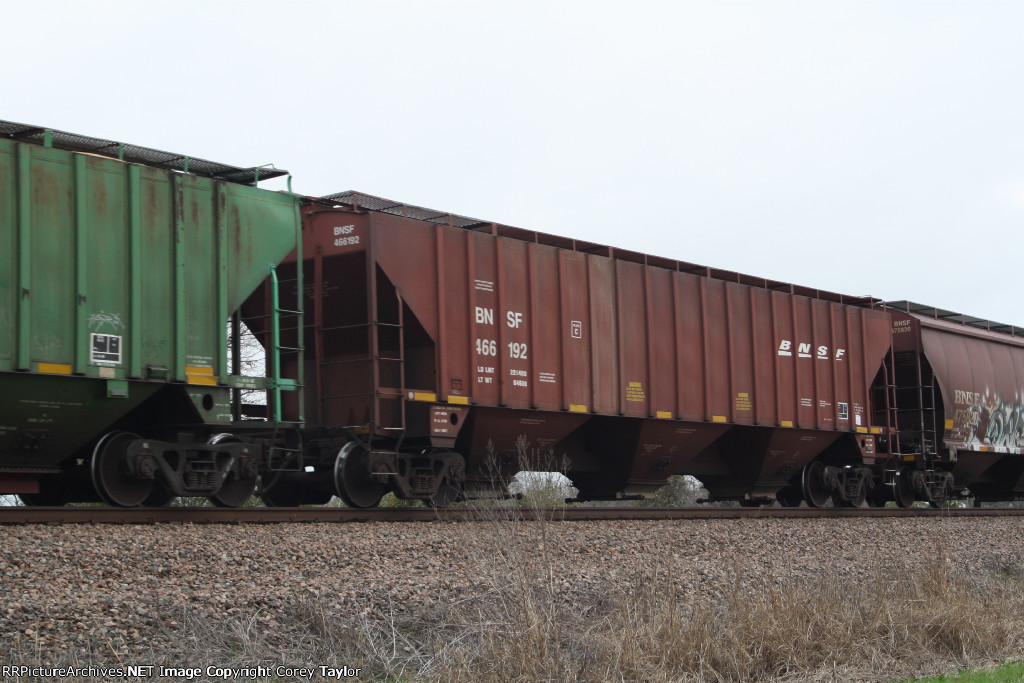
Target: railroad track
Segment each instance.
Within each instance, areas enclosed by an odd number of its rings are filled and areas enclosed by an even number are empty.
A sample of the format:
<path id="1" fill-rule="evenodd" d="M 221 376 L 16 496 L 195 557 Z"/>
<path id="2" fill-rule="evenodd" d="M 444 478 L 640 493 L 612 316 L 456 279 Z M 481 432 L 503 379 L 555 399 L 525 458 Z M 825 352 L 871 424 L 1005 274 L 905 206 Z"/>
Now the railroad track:
<path id="1" fill-rule="evenodd" d="M 555 521 L 761 519 L 792 519 L 882 517 L 898 518 L 977 517 L 1024 516 L 1024 509 L 986 508 L 908 508 L 643 508 L 594 508 L 475 510 L 467 509 L 388 508 L 360 509 L 325 507 L 276 508 L 125 508 L 84 506 L 80 507 L 0 507 L 0 525 L 61 524 L 247 524 L 381 522 L 458 522 L 509 519 L 535 520 L 539 518 Z"/>

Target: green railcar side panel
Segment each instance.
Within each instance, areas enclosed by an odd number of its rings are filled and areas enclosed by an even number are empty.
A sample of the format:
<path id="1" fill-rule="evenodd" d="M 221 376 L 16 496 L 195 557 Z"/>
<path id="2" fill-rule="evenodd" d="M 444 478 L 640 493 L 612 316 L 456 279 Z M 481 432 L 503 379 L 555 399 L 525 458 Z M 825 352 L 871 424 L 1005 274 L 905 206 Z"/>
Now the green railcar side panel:
<path id="1" fill-rule="evenodd" d="M 144 166 L 141 180 L 141 221 L 144 228 L 141 235 L 142 283 L 140 291 L 135 294 L 141 298 L 140 343 L 133 350 L 141 355 L 141 368 L 163 368 L 173 370 L 174 348 L 174 230 L 172 184 L 166 173 Z"/>
<path id="2" fill-rule="evenodd" d="M 70 155 L 53 149 L 28 147 L 32 154 L 30 163 L 31 177 L 31 286 L 27 297 L 22 296 L 21 305 L 29 305 L 31 325 L 29 357 L 34 363 L 71 364 L 75 349 L 74 324 L 75 284 L 73 187 L 74 181 Z"/>
<path id="3" fill-rule="evenodd" d="M 130 384 L 127 398 L 107 398 L 107 381 L 79 377 L 28 373 L 1 373 L 0 378 L 0 457 L 0 470 L 52 469 L 73 454 L 87 455 L 79 451 L 93 438 L 110 429 L 115 422 L 162 388 L 162 384 L 147 382 L 134 382 Z"/>
<path id="4" fill-rule="evenodd" d="M 85 309 L 78 315 L 84 324 L 84 329 L 78 329 L 76 336 L 79 358 L 85 361 L 84 366 L 75 365 L 75 372 L 87 372 L 90 361 L 89 344 L 92 333 L 120 336 L 127 342 L 131 341 L 127 334 L 126 324 L 129 319 L 130 289 L 128 246 L 128 213 L 125 165 L 115 161 L 99 158 L 86 158 L 85 163 L 86 178 L 79 179 L 76 191 L 81 194 L 84 204 L 84 215 L 79 217 L 80 227 L 86 234 L 77 236 L 81 250 L 77 252 L 78 266 L 84 271 L 80 278 L 84 287 L 84 302 L 79 298 L 78 305 Z M 129 342 L 122 350 L 124 361 L 133 347 Z"/>
<path id="5" fill-rule="evenodd" d="M 206 423 L 230 422 L 225 333 L 227 318 L 267 277 L 270 269 L 295 249 L 298 230 L 294 196 L 156 168 L 0 138 L 0 471 L 6 467 L 53 466 L 93 439 L 167 383 L 188 383 L 189 392 L 174 392 Z"/>
<path id="6" fill-rule="evenodd" d="M 234 274 L 227 282 L 228 306 L 231 311 L 237 309 L 252 292 L 263 283 L 267 276 L 270 264 L 279 262 L 296 247 L 296 236 L 287 232 L 293 229 L 297 218 L 293 198 L 283 193 L 273 193 L 242 185 L 226 184 L 226 206 L 228 231 L 227 248 L 228 272 Z M 286 226 L 290 228 L 272 231 L 260 230 L 258 226 Z"/>
<path id="7" fill-rule="evenodd" d="M 139 354 L 143 379 L 148 368 L 166 368 L 174 380 L 186 381 L 185 367 L 212 368 L 220 384 L 226 383 L 220 316 L 233 310 L 266 279 L 269 269 L 295 248 L 294 198 L 284 194 L 141 166 L 138 196 L 132 196 L 127 163 L 0 139 L 0 322 L 0 359 L 13 359 L 17 353 L 19 310 L 30 325 L 28 357 L 37 371 L 38 364 L 73 365 L 73 374 L 126 377 L 132 354 Z M 19 213 L 28 215 L 28 294 L 20 291 L 19 253 Z M 91 352 L 95 333 L 120 337 L 119 353 L 111 361 L 96 361 Z M 136 202 L 141 232 L 138 236 L 141 263 L 132 264 L 131 216 Z M 138 298 L 138 339 L 131 339 L 133 298 Z M 28 155 L 28 176 L 22 179 L 17 154 Z M 29 186 L 29 207 L 18 206 L 21 186 Z M 133 290 L 132 268 L 141 272 L 140 287 Z"/>
<path id="8" fill-rule="evenodd" d="M 0 146 L 0 370 L 8 369 L 13 359 L 15 339 L 16 303 L 15 295 L 16 287 L 15 271 L 17 254 L 16 234 L 13 228 L 16 221 L 17 193 L 16 169 L 13 151 L 9 146 Z"/>
<path id="9" fill-rule="evenodd" d="M 226 325 L 226 320 L 217 321 L 217 245 L 214 212 L 214 195 L 212 183 L 201 178 L 189 177 L 183 181 L 184 218 L 182 242 L 184 254 L 183 274 L 188 285 L 185 289 L 184 314 L 185 333 L 184 362 L 186 368 L 200 368 L 212 370 L 217 366 L 217 359 L 227 352 L 217 347 L 218 327 Z"/>

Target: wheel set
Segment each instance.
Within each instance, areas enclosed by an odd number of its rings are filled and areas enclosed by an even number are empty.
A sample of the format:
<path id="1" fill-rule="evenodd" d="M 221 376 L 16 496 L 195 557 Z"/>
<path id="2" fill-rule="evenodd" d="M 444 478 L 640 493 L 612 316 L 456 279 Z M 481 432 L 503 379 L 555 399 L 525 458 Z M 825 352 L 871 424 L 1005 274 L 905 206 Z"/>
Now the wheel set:
<path id="1" fill-rule="evenodd" d="M 120 507 L 165 507 L 179 496 L 207 497 L 217 507 L 239 507 L 250 499 L 256 489 L 259 478 L 258 463 L 250 452 L 252 446 L 233 434 L 216 434 L 203 443 L 170 443 L 145 439 L 134 433 L 120 430 L 107 433 L 94 445 L 89 462 L 89 472 L 92 485 L 99 497 L 108 504 Z M 22 499 L 29 505 L 59 500 L 55 494 L 37 495 L 33 498 L 31 494 Z"/>

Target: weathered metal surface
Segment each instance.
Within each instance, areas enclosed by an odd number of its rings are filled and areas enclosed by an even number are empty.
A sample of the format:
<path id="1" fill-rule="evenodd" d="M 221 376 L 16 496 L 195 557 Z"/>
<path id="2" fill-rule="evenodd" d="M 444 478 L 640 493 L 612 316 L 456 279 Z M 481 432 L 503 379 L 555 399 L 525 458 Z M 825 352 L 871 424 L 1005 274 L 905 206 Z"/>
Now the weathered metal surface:
<path id="1" fill-rule="evenodd" d="M 254 185 L 259 181 L 287 175 L 288 171 L 268 166 L 242 168 L 176 153 L 157 150 L 132 144 L 96 138 L 32 125 L 0 120 L 0 138 L 33 142 L 40 145 L 112 158 L 122 161 L 171 170 L 238 183 Z"/>
<path id="2" fill-rule="evenodd" d="M 902 355 L 921 354 L 934 374 L 937 395 L 935 422 L 937 435 L 958 483 L 969 486 L 978 495 L 1001 498 L 1024 493 L 1024 339 L 1017 334 L 1018 328 L 947 313 L 944 320 L 924 313 L 894 312 L 894 348 Z"/>
<path id="3" fill-rule="evenodd" d="M 937 320 L 912 314 L 894 314 L 894 346 L 898 352 L 909 352 L 920 348 L 934 373 L 941 395 L 943 414 L 943 439 L 948 447 L 973 451 L 1021 454 L 1024 450 L 1024 338 L 980 330 L 952 322 Z"/>
<path id="4" fill-rule="evenodd" d="M 672 474 L 719 472 L 730 487 L 777 488 L 842 435 L 868 431 L 873 417 L 869 391 L 890 345 L 889 314 L 791 286 L 474 220 L 455 228 L 456 218 L 377 199 L 381 210 L 367 213 L 309 205 L 305 213 L 305 272 L 314 282 L 305 306 L 317 312 L 310 341 L 319 348 L 315 380 L 309 382 L 308 403 L 318 405 L 318 421 L 324 426 L 359 428 L 381 433 L 398 426 L 396 396 L 405 401 L 470 407 L 455 447 L 467 456 L 470 471 L 480 470 L 486 444 L 499 453 L 512 453 L 517 435 L 525 435 L 533 447 L 569 458 L 573 481 L 590 481 L 588 494 L 603 495 L 631 486 L 656 486 Z M 386 343 L 386 326 L 397 321 L 400 300 L 405 344 Z M 409 437 L 425 435 L 413 421 L 403 424 Z"/>
<path id="5" fill-rule="evenodd" d="M 149 397 L 160 384 L 177 382 L 190 386 L 186 400 L 195 407 L 191 421 L 229 422 L 226 317 L 266 278 L 267 268 L 295 248 L 297 219 L 293 197 L 246 186 L 22 142 L 0 138 L 0 468 L 28 464 L 53 466 Z"/>

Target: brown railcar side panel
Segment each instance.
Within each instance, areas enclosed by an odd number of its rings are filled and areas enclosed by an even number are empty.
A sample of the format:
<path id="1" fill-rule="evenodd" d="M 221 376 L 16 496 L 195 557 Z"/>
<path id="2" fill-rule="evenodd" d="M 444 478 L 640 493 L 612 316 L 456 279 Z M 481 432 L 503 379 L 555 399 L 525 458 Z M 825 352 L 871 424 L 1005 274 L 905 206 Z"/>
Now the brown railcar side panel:
<path id="1" fill-rule="evenodd" d="M 889 352 L 892 344 L 891 321 L 888 312 L 863 309 L 859 312 L 864 326 L 864 341 L 861 349 L 864 359 L 864 373 L 861 378 L 865 388 L 870 387 L 883 363 L 884 356 Z M 867 396 L 866 403 L 870 403 L 871 396 Z"/>
<path id="2" fill-rule="evenodd" d="M 793 344 L 793 361 L 796 375 L 797 427 L 804 428 L 816 428 L 815 391 L 815 369 L 812 363 L 802 361 L 813 361 L 813 350 L 814 327 L 810 300 L 802 297 L 792 297 L 792 302 L 794 317 Z"/>
<path id="3" fill-rule="evenodd" d="M 772 426 L 778 425 L 778 411 L 775 381 L 776 350 L 778 343 L 773 333 L 773 324 L 771 306 L 771 292 L 750 287 L 753 321 L 753 328 L 755 356 L 753 399 L 754 417 L 754 424 Z"/>
<path id="4" fill-rule="evenodd" d="M 944 438 L 955 444 L 970 444 L 972 450 L 980 450 L 979 446 L 1013 448 L 1024 448 L 1024 348 L 1013 344 L 990 341 L 943 330 L 922 327 L 921 334 L 924 351 L 938 380 L 947 419 L 952 421 L 952 428 L 945 431 Z"/>
<path id="5" fill-rule="evenodd" d="M 438 308 L 443 312 L 443 331 L 444 345 L 440 347 L 440 353 L 445 355 L 443 365 L 446 375 L 441 377 L 436 391 L 439 401 L 451 396 L 462 397 L 472 396 L 476 387 L 470 351 L 470 338 L 472 334 L 472 319 L 467 314 L 469 308 L 468 295 L 470 288 L 466 266 L 467 258 L 467 242 L 457 233 L 444 229 L 438 245 L 438 271 L 444 277 L 439 286 Z"/>
<path id="6" fill-rule="evenodd" d="M 889 311 L 892 323 L 893 347 L 895 353 L 910 351 L 916 351 L 920 346 L 921 329 L 916 319 L 906 313 L 895 311 Z"/>
<path id="7" fill-rule="evenodd" d="M 995 377 L 995 389 L 994 394 L 1004 402 L 1016 403 L 1019 410 L 1024 397 L 1024 375 L 1019 372 L 1018 365 L 1024 361 L 1024 349 L 998 344 L 988 344 Z M 1012 426 L 1016 429 L 1020 429 L 1024 437 L 1024 415 L 1019 424 Z"/>
<path id="8" fill-rule="evenodd" d="M 630 484 L 662 484 L 669 476 L 688 473 L 693 459 L 729 429 L 729 425 L 706 423 L 687 423 L 665 420 L 645 420 L 642 425 L 629 479 Z"/>
<path id="9" fill-rule="evenodd" d="M 726 282 L 701 278 L 703 289 L 703 319 L 705 346 L 705 373 L 707 402 L 704 419 L 713 422 L 730 422 L 733 411 L 731 405 L 730 351 L 727 308 L 726 301 Z"/>
<path id="10" fill-rule="evenodd" d="M 527 318 L 530 299 L 527 252 L 527 243 L 511 239 L 498 239 L 496 243 L 498 250 L 498 291 L 499 309 L 496 313 L 496 326 L 499 331 L 497 354 L 501 361 L 498 366 L 504 369 L 500 379 L 502 404 L 514 408 L 530 408 L 532 376 L 531 369 L 528 326 L 534 323 Z"/>
<path id="11" fill-rule="evenodd" d="M 475 402 L 484 405 L 498 405 L 500 390 L 499 360 L 497 356 L 498 340 L 498 297 L 495 284 L 497 279 L 494 252 L 495 238 L 487 234 L 475 232 L 465 232 L 467 285 L 467 315 L 471 316 L 470 334 L 467 338 L 468 350 L 472 371 L 470 395 Z"/>
<path id="12" fill-rule="evenodd" d="M 650 361 L 649 366 L 649 414 L 658 417 L 677 417 L 676 397 L 679 374 L 676 365 L 676 313 L 673 288 L 674 272 L 650 267 L 646 269 L 648 311 L 647 332 Z"/>
<path id="13" fill-rule="evenodd" d="M 619 400 L 624 415 L 643 418 L 648 416 L 648 393 L 651 387 L 647 375 L 648 342 L 647 337 L 647 316 L 643 266 L 632 262 L 616 261 L 616 287 L 619 341 Z"/>
<path id="14" fill-rule="evenodd" d="M 591 403 L 591 410 L 601 414 L 620 415 L 619 392 L 618 333 L 615 314 L 616 302 L 615 290 L 616 284 L 613 260 L 589 255 L 587 259 L 588 264 L 590 319 L 591 326 L 590 335 L 593 375 L 593 387 Z"/>
<path id="15" fill-rule="evenodd" d="M 869 411 L 867 389 L 886 351 L 888 323 L 884 314 L 718 280 L 476 232 L 424 224 L 398 217 L 371 215 L 378 262 L 437 346 L 440 376 L 435 389 L 440 401 L 450 396 L 470 396 L 475 404 L 646 417 L 672 417 L 691 421 L 829 429 L 854 429 L 857 414 L 867 427 Z M 839 403 L 848 403 L 847 421 L 839 422 Z M 788 340 L 791 356 L 779 355 L 780 344 Z"/>
<path id="16" fill-rule="evenodd" d="M 591 338 L 594 332 L 590 317 L 587 257 L 577 252 L 560 251 L 558 255 L 560 288 L 559 293 L 561 314 L 562 364 L 561 375 L 562 409 L 573 411 L 589 411 L 593 409 L 592 397 Z"/>
<path id="17" fill-rule="evenodd" d="M 795 354 L 794 333 L 793 302 L 791 296 L 778 292 L 771 292 L 773 366 L 775 377 L 774 389 L 777 421 L 780 426 L 794 427 L 798 418 L 797 377 L 796 366 L 793 360 Z"/>
<path id="18" fill-rule="evenodd" d="M 839 438 L 842 434 L 835 432 L 802 430 L 776 429 L 772 433 L 757 479 L 760 485 L 785 485 L 792 475 L 798 472 Z"/>
<path id="19" fill-rule="evenodd" d="M 705 402 L 707 387 L 704 334 L 704 314 L 702 298 L 702 279 L 690 274 L 674 273 L 674 283 L 676 298 L 676 338 L 678 347 L 679 369 L 677 376 L 678 405 L 677 412 L 680 418 L 691 421 L 704 421 L 707 412 Z"/>
<path id="20" fill-rule="evenodd" d="M 814 328 L 814 339 L 812 349 L 815 383 L 814 401 L 816 410 L 815 422 L 818 429 L 835 429 L 834 413 L 835 409 L 835 402 L 833 378 L 833 352 L 836 347 L 831 322 L 831 302 L 812 300 L 812 312 Z"/>
<path id="21" fill-rule="evenodd" d="M 1017 415 L 1013 415 L 1014 408 L 1005 411 L 1003 432 L 1011 431 L 1015 436 L 1018 431 L 1024 432 L 1024 418 L 1019 414 L 1021 403 L 1024 398 L 1019 390 L 1024 389 L 1024 382 L 1018 376 L 1015 370 L 1014 357 L 1018 356 L 1024 359 L 1024 349 L 1014 349 L 1007 345 L 988 343 L 987 345 L 994 375 L 992 397 L 1004 404 L 1016 405 Z M 1018 446 L 1006 439 L 1008 445 Z"/>
<path id="22" fill-rule="evenodd" d="M 968 338 L 917 328 L 915 320 L 915 330 L 919 329 L 923 349 L 937 379 L 943 403 L 949 416 L 954 421 L 952 430 L 944 430 L 944 437 L 955 443 L 985 443 L 987 436 L 990 413 L 984 404 L 988 402 L 988 396 L 982 402 L 981 395 L 990 393 L 992 368 L 986 357 L 971 358 Z"/>
<path id="23" fill-rule="evenodd" d="M 843 306 L 833 305 L 830 310 L 830 316 L 832 325 L 834 344 L 830 352 L 832 356 L 832 380 L 834 389 L 833 414 L 836 430 L 849 431 L 851 427 L 850 414 L 851 397 L 849 368 L 853 360 L 850 351 L 851 347 L 849 342 L 847 308 Z M 840 403 L 846 404 L 846 410 L 844 414 L 840 411 Z M 840 357 L 840 348 L 843 352 Z"/>
<path id="24" fill-rule="evenodd" d="M 868 400 L 868 386 L 863 379 L 867 373 L 865 352 L 863 343 L 865 324 L 861 311 L 847 309 L 846 313 L 848 336 L 851 350 L 848 354 L 849 369 L 848 374 L 851 388 L 850 393 L 850 428 L 867 427 L 871 409 Z"/>
<path id="25" fill-rule="evenodd" d="M 726 307 L 726 343 L 729 353 L 728 368 L 729 390 L 729 411 L 730 421 L 737 424 L 754 424 L 754 418 L 752 398 L 754 393 L 754 373 L 753 368 L 755 355 L 763 352 L 754 345 L 755 339 L 749 287 L 733 283 L 726 283 L 725 291 Z"/>
<path id="26" fill-rule="evenodd" d="M 458 446 L 465 457 L 471 477 L 475 472 L 487 476 L 489 465 L 486 461 L 488 451 L 491 446 L 502 455 L 510 455 L 516 466 L 516 439 L 522 435 L 526 436 L 539 461 L 527 463 L 534 467 L 561 468 L 561 458 L 572 453 L 572 446 L 565 440 L 585 422 L 589 419 L 589 415 L 561 412 L 547 413 L 532 411 L 516 411 L 501 407 L 480 407 L 472 409 L 467 425 L 460 433 Z M 549 448 L 554 455 L 556 463 L 546 463 Z M 532 459 L 533 454 L 526 454 Z"/>
<path id="27" fill-rule="evenodd" d="M 406 219 L 375 213 L 369 214 L 371 239 L 377 240 L 374 256 L 386 275 L 398 289 L 409 308 L 417 317 L 427 333 L 436 343 L 439 329 L 437 252 L 439 241 L 433 225 L 425 225 Z"/>
<path id="28" fill-rule="evenodd" d="M 563 332 L 559 275 L 559 251 L 553 247 L 530 243 L 532 280 L 529 319 L 530 338 L 529 351 L 533 372 L 530 378 L 534 408 L 553 411 L 562 409 L 560 387 L 566 380 L 561 369 L 561 346 L 570 342 L 569 334 Z"/>

